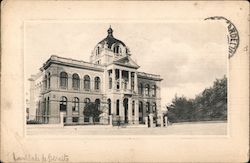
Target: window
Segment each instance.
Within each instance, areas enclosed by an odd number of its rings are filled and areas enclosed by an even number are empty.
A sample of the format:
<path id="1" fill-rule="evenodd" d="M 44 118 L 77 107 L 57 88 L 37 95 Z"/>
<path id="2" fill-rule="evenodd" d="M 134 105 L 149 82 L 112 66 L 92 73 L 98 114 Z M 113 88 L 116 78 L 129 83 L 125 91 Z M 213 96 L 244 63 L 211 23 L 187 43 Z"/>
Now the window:
<path id="1" fill-rule="evenodd" d="M 100 88 L 100 78 L 99 77 L 95 77 L 95 90 L 99 90 Z"/>
<path id="2" fill-rule="evenodd" d="M 148 96 L 149 96 L 149 85 L 147 83 L 145 86 L 145 95 Z"/>
<path id="3" fill-rule="evenodd" d="M 152 112 L 155 113 L 156 111 L 156 103 L 153 103 L 152 108 Z"/>
<path id="4" fill-rule="evenodd" d="M 63 95 L 60 99 L 60 111 L 66 111 L 67 109 L 67 98 L 64 96 Z"/>
<path id="5" fill-rule="evenodd" d="M 132 116 L 134 116 L 135 112 L 135 101 L 133 101 L 132 104 Z"/>
<path id="6" fill-rule="evenodd" d="M 95 104 L 97 105 L 98 111 L 100 108 L 100 99 L 96 99 L 95 102 Z"/>
<path id="7" fill-rule="evenodd" d="M 100 53 L 100 47 L 97 47 L 96 51 L 96 55 L 99 55 Z"/>
<path id="8" fill-rule="evenodd" d="M 80 79 L 78 74 L 73 74 L 72 79 L 72 88 L 75 89 L 79 89 L 80 85 Z"/>
<path id="9" fill-rule="evenodd" d="M 139 105 L 139 112 L 142 113 L 143 111 L 143 104 L 140 100 Z"/>
<path id="10" fill-rule="evenodd" d="M 85 75 L 84 78 L 84 88 L 85 90 L 89 90 L 90 88 L 90 77 L 87 75 Z"/>
<path id="11" fill-rule="evenodd" d="M 108 114 L 111 115 L 111 99 L 109 99 L 107 100 L 108 106 Z"/>
<path id="12" fill-rule="evenodd" d="M 139 94 L 141 94 L 142 96 L 143 92 L 143 84 L 141 82 L 139 85 Z"/>
<path id="13" fill-rule="evenodd" d="M 50 88 L 51 82 L 50 77 L 51 79 L 51 74 L 49 72 L 48 74 L 48 88 Z"/>
<path id="14" fill-rule="evenodd" d="M 109 89 L 112 89 L 112 78 L 110 76 L 109 81 Z"/>
<path id="15" fill-rule="evenodd" d="M 119 46 L 115 46 L 113 51 L 115 52 L 113 53 L 119 53 Z"/>
<path id="16" fill-rule="evenodd" d="M 60 87 L 63 88 L 67 88 L 68 82 L 68 76 L 66 72 L 61 72 L 60 75 Z"/>
<path id="17" fill-rule="evenodd" d="M 47 75 L 45 75 L 44 82 L 44 89 L 47 89 Z"/>
<path id="18" fill-rule="evenodd" d="M 156 85 L 153 85 L 152 90 L 152 96 L 155 97 L 156 95 Z"/>
<path id="19" fill-rule="evenodd" d="M 150 103 L 148 101 L 146 104 L 146 112 L 149 113 L 150 113 Z"/>
<path id="20" fill-rule="evenodd" d="M 76 123 L 77 121 L 78 123 L 79 118 L 77 117 L 73 117 L 72 121 Z"/>
<path id="21" fill-rule="evenodd" d="M 134 81 L 135 79 L 132 75 L 131 80 L 131 90 L 134 90 Z"/>
<path id="22" fill-rule="evenodd" d="M 47 101 L 47 115 L 49 115 L 50 111 L 50 98 L 48 96 Z"/>
<path id="23" fill-rule="evenodd" d="M 73 105 L 72 110 L 74 111 L 78 111 L 79 109 L 79 98 L 75 97 L 73 99 Z"/>
<path id="24" fill-rule="evenodd" d="M 117 100 L 116 103 L 116 115 L 119 115 L 119 100 Z"/>
<path id="25" fill-rule="evenodd" d="M 91 102 L 89 98 L 85 98 L 84 101 L 84 103 L 88 103 Z"/>

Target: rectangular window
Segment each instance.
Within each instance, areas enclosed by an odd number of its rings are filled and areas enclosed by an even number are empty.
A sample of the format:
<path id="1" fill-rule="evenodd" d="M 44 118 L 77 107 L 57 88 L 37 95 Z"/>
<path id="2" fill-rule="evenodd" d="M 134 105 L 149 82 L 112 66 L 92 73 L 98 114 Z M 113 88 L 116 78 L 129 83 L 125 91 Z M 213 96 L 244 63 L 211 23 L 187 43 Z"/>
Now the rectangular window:
<path id="1" fill-rule="evenodd" d="M 78 122 L 78 117 L 73 117 L 73 122 L 76 122 L 74 123 Z"/>

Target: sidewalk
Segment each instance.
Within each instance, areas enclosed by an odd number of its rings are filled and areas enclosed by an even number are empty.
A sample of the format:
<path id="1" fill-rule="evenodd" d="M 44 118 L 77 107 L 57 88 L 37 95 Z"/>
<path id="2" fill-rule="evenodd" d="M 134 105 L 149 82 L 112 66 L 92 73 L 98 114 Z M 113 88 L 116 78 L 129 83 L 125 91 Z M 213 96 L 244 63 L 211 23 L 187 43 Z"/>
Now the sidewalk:
<path id="1" fill-rule="evenodd" d="M 225 122 L 214 122 L 210 123 L 206 122 L 207 123 L 193 123 L 177 124 L 169 125 L 171 126 L 161 128 L 161 127 L 152 128 L 138 127 L 133 127 L 103 126 L 66 126 L 62 128 L 54 128 L 56 127 L 50 128 L 41 128 L 27 127 L 27 135 L 226 135 L 227 133 L 227 123 Z"/>

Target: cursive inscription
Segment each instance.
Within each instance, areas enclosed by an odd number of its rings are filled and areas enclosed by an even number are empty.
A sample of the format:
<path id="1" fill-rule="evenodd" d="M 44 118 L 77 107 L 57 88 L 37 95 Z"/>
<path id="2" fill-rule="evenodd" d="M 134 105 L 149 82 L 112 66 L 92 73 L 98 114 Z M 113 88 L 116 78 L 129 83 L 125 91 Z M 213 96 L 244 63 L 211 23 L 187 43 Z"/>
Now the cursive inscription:
<path id="1" fill-rule="evenodd" d="M 13 156 L 13 160 L 16 162 L 46 162 L 50 163 L 55 162 L 69 162 L 69 156 L 65 154 L 59 155 L 55 155 L 50 153 L 48 154 L 31 154 L 17 155 L 16 153 L 12 153 Z"/>

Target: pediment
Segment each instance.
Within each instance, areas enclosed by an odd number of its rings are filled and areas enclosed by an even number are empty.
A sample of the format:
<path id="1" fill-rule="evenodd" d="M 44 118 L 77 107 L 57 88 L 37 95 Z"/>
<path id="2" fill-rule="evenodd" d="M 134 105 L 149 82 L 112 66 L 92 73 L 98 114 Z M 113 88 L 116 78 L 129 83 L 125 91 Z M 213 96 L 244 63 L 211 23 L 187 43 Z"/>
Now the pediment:
<path id="1" fill-rule="evenodd" d="M 114 61 L 115 64 L 117 64 L 130 67 L 138 68 L 141 67 L 134 62 L 136 61 L 134 61 L 128 56 L 121 58 Z"/>

